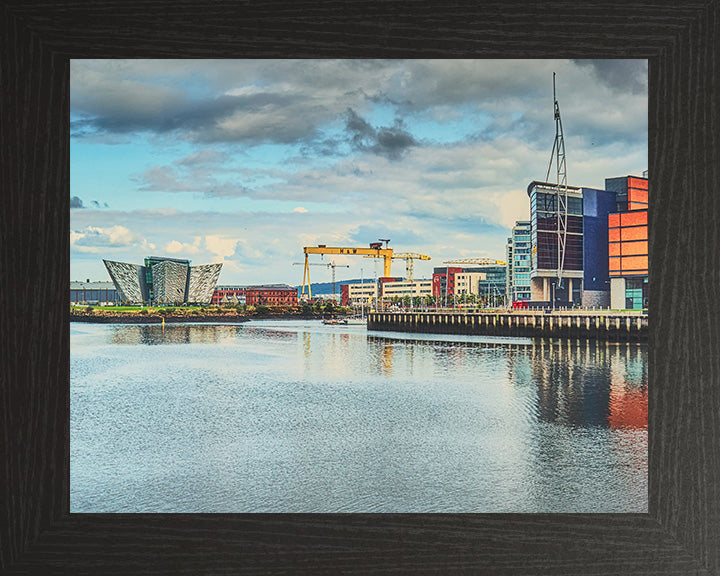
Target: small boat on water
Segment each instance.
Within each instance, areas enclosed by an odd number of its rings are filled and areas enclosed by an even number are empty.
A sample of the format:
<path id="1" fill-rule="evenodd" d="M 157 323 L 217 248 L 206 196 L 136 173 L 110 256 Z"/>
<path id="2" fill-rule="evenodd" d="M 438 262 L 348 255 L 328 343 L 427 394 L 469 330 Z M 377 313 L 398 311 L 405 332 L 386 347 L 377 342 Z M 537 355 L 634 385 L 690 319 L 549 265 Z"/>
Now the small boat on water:
<path id="1" fill-rule="evenodd" d="M 367 318 L 359 316 L 350 316 L 343 318 L 337 318 L 323 319 L 322 323 L 326 325 L 367 325 Z"/>
<path id="2" fill-rule="evenodd" d="M 343 319 L 338 319 L 332 318 L 330 319 L 324 319 L 323 318 L 322 323 L 326 325 L 346 325 L 348 324 L 347 320 Z"/>

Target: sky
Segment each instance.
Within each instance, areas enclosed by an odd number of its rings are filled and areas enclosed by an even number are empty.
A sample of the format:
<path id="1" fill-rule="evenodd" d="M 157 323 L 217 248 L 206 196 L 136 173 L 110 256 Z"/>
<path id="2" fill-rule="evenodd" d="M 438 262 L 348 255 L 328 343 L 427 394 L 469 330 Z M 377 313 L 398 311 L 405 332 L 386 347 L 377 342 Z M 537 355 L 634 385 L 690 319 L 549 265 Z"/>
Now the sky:
<path id="1" fill-rule="evenodd" d="M 605 178 L 641 174 L 647 169 L 648 91 L 647 60 L 72 60 L 71 65 L 71 280 L 109 281 L 102 259 L 141 264 L 147 255 L 190 259 L 193 265 L 223 262 L 219 284 L 302 283 L 303 246 L 365 247 L 383 237 L 395 251 L 429 254 L 431 261 L 415 261 L 415 278 L 431 278 L 433 269 L 452 259 L 481 257 L 505 260 L 505 244 L 515 221 L 529 219 L 528 183 L 546 180 L 554 141 L 553 72 L 564 132 L 568 185 L 603 189 Z M 314 264 L 336 262 L 337 279 L 382 277 L 382 261 L 354 256 L 309 256 Z M 312 282 L 329 282 L 331 270 L 317 265 L 311 269 Z M 393 276 L 405 276 L 405 261 L 393 261 Z"/>

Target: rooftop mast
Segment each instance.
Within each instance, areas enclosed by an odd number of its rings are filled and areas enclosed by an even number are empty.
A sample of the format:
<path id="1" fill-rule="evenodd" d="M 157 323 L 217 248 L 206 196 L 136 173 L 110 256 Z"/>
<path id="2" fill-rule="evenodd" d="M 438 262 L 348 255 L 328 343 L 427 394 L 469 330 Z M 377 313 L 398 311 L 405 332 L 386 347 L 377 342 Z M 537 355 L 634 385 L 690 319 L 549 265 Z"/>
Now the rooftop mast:
<path id="1" fill-rule="evenodd" d="M 550 182 L 550 172 L 552 168 L 553 157 L 556 161 L 556 182 L 555 186 L 556 198 L 557 230 L 558 255 L 557 268 L 558 288 L 562 287 L 564 267 L 567 230 L 567 187 L 566 160 L 564 140 L 559 104 L 556 96 L 555 77 L 555 72 L 553 72 L 553 85 L 554 115 L 556 132 L 549 167 L 545 181 Z"/>

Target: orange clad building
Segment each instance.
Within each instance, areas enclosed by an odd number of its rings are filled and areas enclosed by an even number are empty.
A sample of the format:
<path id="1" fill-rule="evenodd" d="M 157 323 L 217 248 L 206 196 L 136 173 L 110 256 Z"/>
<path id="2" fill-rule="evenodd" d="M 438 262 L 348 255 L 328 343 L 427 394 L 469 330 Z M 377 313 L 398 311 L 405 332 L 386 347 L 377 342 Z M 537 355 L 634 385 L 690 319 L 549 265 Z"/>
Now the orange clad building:
<path id="1" fill-rule="evenodd" d="M 618 213 L 613 213 L 608 216 L 608 235 L 609 269 L 611 296 L 611 309 L 640 309 L 648 307 L 648 179 L 634 176 L 606 179 L 606 189 L 616 192 Z"/>

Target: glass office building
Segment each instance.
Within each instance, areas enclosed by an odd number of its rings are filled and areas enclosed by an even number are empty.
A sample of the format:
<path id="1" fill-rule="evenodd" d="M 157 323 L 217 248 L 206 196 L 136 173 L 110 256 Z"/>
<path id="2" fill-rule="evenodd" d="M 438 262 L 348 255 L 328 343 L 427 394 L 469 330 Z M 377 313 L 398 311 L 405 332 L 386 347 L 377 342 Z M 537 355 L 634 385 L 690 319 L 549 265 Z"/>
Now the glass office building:
<path id="1" fill-rule="evenodd" d="M 583 193 L 580 187 L 566 186 L 567 196 L 566 209 L 558 208 L 557 187 L 553 184 L 533 181 L 528 187 L 527 192 L 530 199 L 531 255 L 530 287 L 532 300 L 566 306 L 581 303 L 583 270 Z M 562 282 L 558 282 L 559 270 L 562 270 Z"/>
<path id="2" fill-rule="evenodd" d="M 508 241 L 506 258 L 507 264 L 506 291 L 510 303 L 520 301 L 530 300 L 531 244 L 531 221 L 517 221 L 512 230 L 512 234 Z"/>

